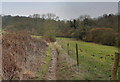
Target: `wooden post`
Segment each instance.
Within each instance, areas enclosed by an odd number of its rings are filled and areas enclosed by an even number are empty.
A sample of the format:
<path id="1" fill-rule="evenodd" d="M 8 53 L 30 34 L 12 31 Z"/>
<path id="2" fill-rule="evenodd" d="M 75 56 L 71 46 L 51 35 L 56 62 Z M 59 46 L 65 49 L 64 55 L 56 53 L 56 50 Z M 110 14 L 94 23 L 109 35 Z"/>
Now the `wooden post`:
<path id="1" fill-rule="evenodd" d="M 112 70 L 112 80 L 117 80 L 117 73 L 119 66 L 120 53 L 115 53 L 115 59 L 114 64 Z"/>
<path id="2" fill-rule="evenodd" d="M 69 56 L 69 42 L 67 45 L 68 54 Z"/>
<path id="3" fill-rule="evenodd" d="M 119 59 L 119 60 L 118 63 L 119 61 L 118 66 L 118 80 L 120 80 L 120 51 L 118 49 L 119 53 L 118 51 Z"/>
<path id="4" fill-rule="evenodd" d="M 119 63 L 118 72 L 118 80 L 120 80 L 120 63 Z M 120 62 L 120 55 L 119 57 L 119 62 Z"/>
<path id="5" fill-rule="evenodd" d="M 76 42 L 76 54 L 77 62 L 77 66 L 79 66 L 79 62 L 78 51 L 78 46 Z"/>

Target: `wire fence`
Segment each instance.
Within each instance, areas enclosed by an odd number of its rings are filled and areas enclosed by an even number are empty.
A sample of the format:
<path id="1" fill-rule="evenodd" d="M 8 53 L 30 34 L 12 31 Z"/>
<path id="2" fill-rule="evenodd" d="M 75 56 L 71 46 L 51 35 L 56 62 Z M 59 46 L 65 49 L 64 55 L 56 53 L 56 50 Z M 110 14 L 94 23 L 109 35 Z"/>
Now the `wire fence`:
<path id="1" fill-rule="evenodd" d="M 120 72 L 119 74 L 120 70 L 119 63 L 120 56 L 117 52 L 117 55 L 115 52 L 115 56 L 113 55 L 108 54 L 104 54 L 105 56 L 100 55 L 102 56 L 100 56 L 95 53 L 96 54 L 87 53 L 87 49 L 82 49 L 82 47 L 78 44 L 76 43 L 72 44 L 74 43 L 65 43 L 67 44 L 62 44 L 62 47 L 65 52 L 72 58 L 76 61 L 76 65 L 82 67 L 84 72 L 86 72 L 88 74 L 87 78 L 90 79 L 94 78 L 95 79 L 99 79 L 106 80 L 104 79 L 110 80 L 114 80 L 119 79 L 120 81 Z M 101 54 L 103 53 L 99 53 L 97 54 Z M 117 61 L 117 65 L 116 63 Z"/>

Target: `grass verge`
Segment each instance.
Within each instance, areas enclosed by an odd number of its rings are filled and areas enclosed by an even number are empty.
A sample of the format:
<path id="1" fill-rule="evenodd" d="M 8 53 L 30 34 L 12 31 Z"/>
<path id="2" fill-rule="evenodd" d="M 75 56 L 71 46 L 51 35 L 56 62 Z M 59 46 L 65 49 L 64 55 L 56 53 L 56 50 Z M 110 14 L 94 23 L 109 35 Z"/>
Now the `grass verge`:
<path id="1" fill-rule="evenodd" d="M 42 63 L 41 68 L 39 72 L 39 76 L 38 80 L 45 80 L 45 76 L 48 71 L 51 60 L 51 54 L 52 52 L 50 48 L 48 47 L 46 51 L 46 55 L 43 60 L 43 65 Z"/>

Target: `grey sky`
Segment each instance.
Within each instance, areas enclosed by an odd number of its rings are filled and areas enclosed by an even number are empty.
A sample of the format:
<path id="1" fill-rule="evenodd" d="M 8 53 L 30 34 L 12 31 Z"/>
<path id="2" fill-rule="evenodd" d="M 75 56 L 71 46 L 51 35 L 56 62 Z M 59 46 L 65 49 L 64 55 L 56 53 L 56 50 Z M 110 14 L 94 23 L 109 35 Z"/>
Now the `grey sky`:
<path id="1" fill-rule="evenodd" d="M 100 16 L 104 14 L 109 14 L 111 13 L 116 14 L 118 11 L 118 3 L 116 2 L 3 2 L 2 5 L 2 14 L 13 15 L 23 15 L 27 16 L 31 14 L 37 13 L 40 14 L 49 13 L 53 13 L 59 16 L 61 20 L 62 19 L 70 19 L 79 17 L 80 15 L 84 15 L 86 14 L 91 16 L 92 17 L 96 17 Z"/>

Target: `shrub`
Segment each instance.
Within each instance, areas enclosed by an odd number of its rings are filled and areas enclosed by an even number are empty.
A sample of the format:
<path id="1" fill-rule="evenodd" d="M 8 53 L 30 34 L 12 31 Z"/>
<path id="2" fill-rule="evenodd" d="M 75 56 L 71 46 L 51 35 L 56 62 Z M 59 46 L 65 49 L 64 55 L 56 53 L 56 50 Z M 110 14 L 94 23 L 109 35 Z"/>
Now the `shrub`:
<path id="1" fill-rule="evenodd" d="M 116 36 L 115 38 L 116 34 L 115 31 L 111 28 L 95 28 L 91 29 L 88 33 L 86 37 L 86 41 L 92 41 L 93 42 L 102 44 L 107 45 L 115 45 L 116 43 Z"/>

